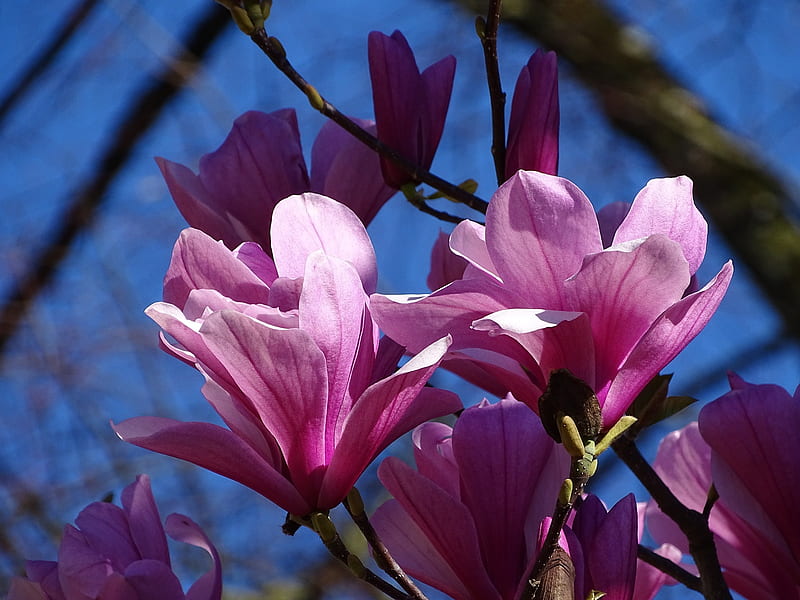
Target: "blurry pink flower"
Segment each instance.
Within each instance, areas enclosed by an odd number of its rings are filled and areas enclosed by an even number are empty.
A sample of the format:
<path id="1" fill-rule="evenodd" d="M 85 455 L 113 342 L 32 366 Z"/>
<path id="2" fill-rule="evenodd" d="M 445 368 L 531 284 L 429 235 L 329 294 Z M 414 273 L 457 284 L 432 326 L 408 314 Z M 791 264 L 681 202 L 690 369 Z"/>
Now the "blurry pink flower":
<path id="1" fill-rule="evenodd" d="M 27 579 L 13 578 L 8 600 L 151 600 L 220 600 L 222 591 L 221 566 L 218 553 L 199 526 L 183 515 L 173 514 L 166 518 L 166 532 L 174 539 L 204 549 L 213 559 L 213 567 L 192 585 L 185 595 L 179 580 L 172 571 L 165 533 L 146 475 L 141 475 L 122 492 L 122 508 L 109 503 L 95 502 L 86 507 L 75 520 L 76 526 L 66 525 L 56 561 L 27 561 Z"/>
<path id="2" fill-rule="evenodd" d="M 404 157 L 426 170 L 430 168 L 442 134 L 451 95 L 456 62 L 454 57 L 449 56 L 432 65 L 420 74 L 412 51 L 405 37 L 397 30 L 390 37 L 374 30 L 368 37 L 368 56 L 376 124 L 379 139 L 397 151 Z M 398 188 L 413 180 L 412 176 L 382 155 L 380 161 L 384 179 L 391 187 Z"/>
<path id="3" fill-rule="evenodd" d="M 702 330 L 723 298 L 734 268 L 729 262 L 705 288 L 686 296 L 686 291 L 705 254 L 707 224 L 693 204 L 690 180 L 685 177 L 653 180 L 638 194 L 629 211 L 611 236 L 612 246 L 604 248 L 597 216 L 585 195 L 568 180 L 536 172 L 519 172 L 499 188 L 489 205 L 485 227 L 467 220 L 457 225 L 450 237 L 450 248 L 469 262 L 462 278 L 428 295 L 372 296 L 371 305 L 377 322 L 388 335 L 412 352 L 448 333 L 454 336 L 446 367 L 498 396 L 509 392 L 535 409 L 553 369 L 565 368 L 588 384 L 597 394 L 606 428 L 618 420 L 642 388 Z"/>
<path id="4" fill-rule="evenodd" d="M 505 177 L 509 178 L 519 170 L 534 170 L 553 175 L 557 175 L 559 150 L 559 106 L 557 76 L 557 62 L 555 53 L 537 50 L 520 72 L 513 95 L 508 131 Z"/>
<path id="5" fill-rule="evenodd" d="M 255 241 L 268 251 L 270 247 L 269 231 L 272 212 L 278 202 L 287 196 L 313 191 L 335 198 L 351 208 L 365 224 L 369 223 L 379 209 L 395 192 L 382 181 L 377 155 L 332 122 L 325 123 L 312 149 L 312 173 L 310 182 L 303 157 L 296 115 L 294 109 L 283 109 L 269 114 L 255 111 L 246 112 L 236 120 L 231 131 L 219 149 L 200 158 L 199 174 L 195 175 L 189 168 L 162 158 L 156 159 L 177 207 L 190 225 L 225 243 L 231 249 L 246 241 Z M 374 122 L 355 119 L 359 125 L 371 132 L 375 132 Z"/>
<path id="6" fill-rule="evenodd" d="M 460 409 L 461 404 L 453 393 L 424 387 L 449 346 L 449 338 L 438 339 L 394 373 L 402 349 L 386 338 L 380 343 L 368 304 L 368 292 L 374 291 L 377 278 L 374 250 L 361 222 L 348 208 L 324 196 L 308 194 L 287 198 L 276 206 L 272 223 L 273 260 L 255 244 L 244 244 L 232 252 L 197 230 L 186 230 L 177 242 L 164 286 L 164 302 L 154 304 L 146 311 L 176 343 L 161 338 L 167 350 L 198 369 L 207 379 L 202 391 L 229 428 L 205 423 L 185 423 L 158 417 L 133 418 L 114 426 L 118 436 L 136 445 L 192 462 L 248 486 L 295 515 L 335 507 L 350 490 L 365 467 L 390 443 L 420 423 Z"/>
<path id="7" fill-rule="evenodd" d="M 547 434 L 534 414 L 511 397 L 491 406 L 486 401 L 463 412 L 453 429 L 441 423 L 427 423 L 415 430 L 413 438 L 417 471 L 392 456 L 382 463 L 378 472 L 382 482 L 394 497 L 379 508 L 372 519 L 376 529 L 398 563 L 413 576 L 458 600 L 513 599 L 535 555 L 539 523 L 552 512 L 560 486 L 569 470 L 569 457 Z"/>
<path id="8" fill-rule="evenodd" d="M 698 511 L 703 509 L 712 480 L 720 499 L 714 504 L 709 520 L 726 580 L 731 588 L 749 600 L 800 599 L 800 529 L 797 524 L 800 501 L 800 470 L 792 446 L 800 426 L 800 387 L 792 395 L 777 385 L 750 385 L 737 376 L 731 376 L 731 391 L 702 409 L 698 421 L 668 435 L 662 442 L 654 466 L 661 478 L 685 505 Z M 647 527 L 658 542 L 670 542 L 688 555 L 688 542 L 676 526 L 651 503 L 647 513 Z"/>

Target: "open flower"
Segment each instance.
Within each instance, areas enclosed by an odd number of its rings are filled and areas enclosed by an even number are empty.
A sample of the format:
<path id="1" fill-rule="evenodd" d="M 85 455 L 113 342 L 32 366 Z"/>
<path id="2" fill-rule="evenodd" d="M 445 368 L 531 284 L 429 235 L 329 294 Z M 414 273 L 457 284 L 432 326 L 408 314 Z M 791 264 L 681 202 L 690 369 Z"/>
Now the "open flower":
<path id="1" fill-rule="evenodd" d="M 456 63 L 454 56 L 447 56 L 420 73 L 413 52 L 404 36 L 397 30 L 391 36 L 375 31 L 370 33 L 368 40 L 368 57 L 378 138 L 400 153 L 404 157 L 426 170 L 430 168 L 442 134 L 451 95 Z M 380 163 L 386 184 L 398 189 L 414 178 L 386 157 L 380 156 Z"/>
<path id="2" fill-rule="evenodd" d="M 560 119 L 557 78 L 557 63 L 555 53 L 537 50 L 520 72 L 513 95 L 508 130 L 508 137 L 506 159 L 506 179 L 512 176 L 519 170 L 534 170 L 553 175 L 557 174 L 559 150 L 559 123 Z"/>
<path id="3" fill-rule="evenodd" d="M 402 349 L 387 339 L 380 341 L 370 313 L 367 292 L 373 291 L 377 278 L 374 251 L 362 224 L 348 208 L 324 196 L 308 194 L 288 198 L 277 205 L 272 222 L 273 261 L 257 244 L 244 244 L 233 252 L 197 230 L 186 230 L 177 242 L 164 286 L 165 302 L 153 304 L 146 311 L 175 342 L 162 338 L 168 351 L 197 368 L 207 379 L 202 391 L 229 428 L 206 423 L 186 423 L 152 416 L 130 419 L 114 426 L 119 437 L 136 445 L 193 462 L 250 487 L 293 514 L 302 515 L 334 507 L 344 498 L 368 464 L 390 443 L 420 423 L 459 409 L 461 404 L 453 393 L 424 387 L 449 346 L 449 338 L 438 339 L 394 373 Z"/>
<path id="4" fill-rule="evenodd" d="M 722 300 L 734 269 L 729 262 L 701 291 L 685 294 L 705 254 L 707 225 L 693 204 L 690 179 L 682 178 L 653 180 L 639 193 L 623 220 L 609 237 L 612 245 L 604 249 L 598 218 L 585 195 L 568 180 L 536 172 L 519 172 L 499 188 L 489 205 L 485 227 L 465 220 L 450 235 L 450 249 L 470 262 L 461 278 L 428 295 L 372 296 L 371 307 L 382 330 L 413 352 L 448 332 L 454 337 L 446 367 L 498 395 L 509 392 L 535 409 L 552 371 L 563 368 L 588 384 L 598 396 L 605 428 L 616 422 L 644 386 L 701 331 Z"/>
<path id="5" fill-rule="evenodd" d="M 800 386 L 793 396 L 778 385 L 751 385 L 732 375 L 730 392 L 705 406 L 700 412 L 699 421 L 668 435 L 661 443 L 654 466 L 660 477 L 686 506 L 699 511 L 703 510 L 712 482 L 719 496 L 710 513 L 709 526 L 714 535 L 720 562 L 728 585 L 749 600 L 800 599 L 800 530 L 796 524 L 800 502 L 800 471 L 792 445 L 800 425 Z M 673 543 L 685 554 L 689 553 L 688 541 L 678 528 L 651 503 L 647 513 L 647 527 L 657 541 Z"/>
<path id="6" fill-rule="evenodd" d="M 269 232 L 272 212 L 278 202 L 287 196 L 313 191 L 336 199 L 351 208 L 365 224 L 369 223 L 384 203 L 394 194 L 394 190 L 383 183 L 377 155 L 333 122 L 327 122 L 321 129 L 312 149 L 312 167 L 310 180 L 303 156 L 296 114 L 293 109 L 282 109 L 269 114 L 251 110 L 238 118 L 222 145 L 215 151 L 201 157 L 198 175 L 183 165 L 161 158 L 156 159 L 177 207 L 190 225 L 233 248 L 246 241 L 256 241 L 268 252 L 270 248 Z M 375 124 L 370 121 L 354 119 L 360 126 L 375 134 Z"/>
<path id="7" fill-rule="evenodd" d="M 27 579 L 13 578 L 8 600 L 153 600 L 220 600 L 222 590 L 220 558 L 216 550 L 199 526 L 186 516 L 174 513 L 168 516 L 163 527 L 151 490 L 147 475 L 141 475 L 122 492 L 122 508 L 106 502 L 94 502 L 81 511 L 75 521 L 75 526 L 66 525 L 56 561 L 28 561 L 27 566 Z M 172 570 L 165 531 L 174 539 L 204 549 L 213 559 L 213 567 L 192 585 L 185 595 L 180 582 Z"/>

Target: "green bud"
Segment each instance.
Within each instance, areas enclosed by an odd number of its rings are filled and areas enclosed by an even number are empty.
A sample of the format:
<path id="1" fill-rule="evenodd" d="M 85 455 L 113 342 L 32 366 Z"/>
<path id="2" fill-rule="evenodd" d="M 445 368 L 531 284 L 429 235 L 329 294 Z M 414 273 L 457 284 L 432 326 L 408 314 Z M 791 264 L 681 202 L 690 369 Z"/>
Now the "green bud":
<path id="1" fill-rule="evenodd" d="M 587 596 L 587 600 L 599 600 L 607 595 L 606 592 L 604 592 L 596 590 L 591 590 Z"/>
<path id="2" fill-rule="evenodd" d="M 482 41 L 485 39 L 486 26 L 487 24 L 485 20 L 482 16 L 477 16 L 475 20 L 475 29 L 478 36 Z"/>
<path id="3" fill-rule="evenodd" d="M 561 414 L 557 418 L 557 423 L 558 429 L 562 443 L 569 454 L 574 457 L 582 457 L 585 452 L 583 441 L 574 420 L 568 415 Z"/>
<path id="4" fill-rule="evenodd" d="M 363 500 L 357 488 L 353 487 L 348 494 L 346 498 L 347 506 L 350 512 L 355 516 L 359 516 L 365 513 Z"/>
<path id="5" fill-rule="evenodd" d="M 313 86 L 309 85 L 307 91 L 306 89 L 306 94 L 311 105 L 315 110 L 322 111 L 324 107 L 324 102 L 321 96 L 317 90 Z"/>
<path id="6" fill-rule="evenodd" d="M 351 553 L 347 557 L 347 563 L 348 567 L 355 576 L 360 579 L 364 579 L 366 575 L 366 569 L 361 560 L 355 555 Z"/>
<path id="7" fill-rule="evenodd" d="M 287 54 L 285 48 L 277 37 L 271 36 L 269 38 L 269 42 L 273 49 L 278 53 L 281 58 L 286 58 Z"/>
<path id="8" fill-rule="evenodd" d="M 636 417 L 628 415 L 624 415 L 610 428 L 597 444 L 595 455 L 598 455 L 607 450 L 610 445 L 637 421 Z"/>
<path id="9" fill-rule="evenodd" d="M 256 28 L 247 12 L 242 7 L 236 6 L 231 6 L 229 9 L 233 20 L 239 29 L 247 35 L 251 35 L 256 29 Z"/>
<path id="10" fill-rule="evenodd" d="M 320 512 L 311 513 L 311 519 L 314 530 L 318 533 L 323 542 L 327 544 L 333 541 L 338 536 L 335 526 L 329 516 Z"/>
<path id="11" fill-rule="evenodd" d="M 573 493 L 574 485 L 571 479 L 567 478 L 563 482 L 559 492 L 558 499 L 558 504 L 562 506 L 569 504 Z"/>

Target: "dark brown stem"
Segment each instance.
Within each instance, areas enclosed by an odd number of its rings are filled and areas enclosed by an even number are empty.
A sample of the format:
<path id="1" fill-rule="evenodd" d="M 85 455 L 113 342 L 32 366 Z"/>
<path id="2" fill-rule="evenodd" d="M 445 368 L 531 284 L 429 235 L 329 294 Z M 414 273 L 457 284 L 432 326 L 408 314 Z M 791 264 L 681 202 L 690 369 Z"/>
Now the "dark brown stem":
<path id="1" fill-rule="evenodd" d="M 527 575 L 525 588 L 521 595 L 520 600 L 533 600 L 540 597 L 540 584 L 542 576 L 549 561 L 558 546 L 560 535 L 576 502 L 580 497 L 589 477 L 584 470 L 579 468 L 580 459 L 573 458 L 570 473 L 570 478 L 574 484 L 568 502 L 564 503 L 558 501 L 542 548 L 533 566 Z"/>
<path id="2" fill-rule="evenodd" d="M 505 142 L 505 106 L 506 96 L 502 89 L 498 64 L 497 43 L 497 34 L 500 18 L 502 0 L 490 0 L 487 17 L 481 39 L 483 48 L 491 108 L 492 126 L 492 141 L 491 152 L 493 157 L 498 185 L 502 184 L 505 180 L 506 147 Z"/>
<path id="3" fill-rule="evenodd" d="M 383 543 L 363 510 L 359 512 L 352 510 L 349 502 L 345 500 L 343 504 L 354 522 L 361 532 L 373 551 L 377 564 L 408 593 L 409 597 L 418 600 L 428 600 L 422 592 L 408 576 L 397 563 Z"/>
<path id="4" fill-rule="evenodd" d="M 708 521 L 704 515 L 683 505 L 646 461 L 630 437 L 623 435 L 612 444 L 613 450 L 645 487 L 657 504 L 661 511 L 674 521 L 689 540 L 689 547 L 700 575 L 701 585 L 701 592 L 707 600 L 733 600 L 722 573 L 713 536 L 709 528 Z"/>
<path id="5" fill-rule="evenodd" d="M 638 558 L 643 561 L 671 577 L 688 588 L 702 593 L 701 582 L 700 578 L 687 571 L 679 565 L 644 546 L 639 543 L 637 553 Z"/>
<path id="6" fill-rule="evenodd" d="M 360 141 L 372 149 L 391 160 L 406 171 L 414 180 L 426 183 L 456 201 L 466 205 L 479 212 L 485 214 L 488 206 L 486 202 L 461 188 L 423 169 L 394 150 L 360 127 L 319 94 L 294 68 L 286 57 L 284 49 L 276 38 L 268 36 L 263 28 L 258 28 L 250 35 L 252 41 L 262 50 L 278 69 L 308 97 L 315 109 L 339 125 Z"/>
<path id="7" fill-rule="evenodd" d="M 410 600 L 411 597 L 399 590 L 370 570 L 363 566 L 363 572 L 359 574 L 354 572 L 356 576 L 377 589 L 386 595 L 396 600 Z M 344 543 L 338 533 L 331 539 L 327 540 L 320 536 L 320 538 L 325 546 L 332 555 L 350 569 L 351 566 L 349 560 L 351 554 Z"/>

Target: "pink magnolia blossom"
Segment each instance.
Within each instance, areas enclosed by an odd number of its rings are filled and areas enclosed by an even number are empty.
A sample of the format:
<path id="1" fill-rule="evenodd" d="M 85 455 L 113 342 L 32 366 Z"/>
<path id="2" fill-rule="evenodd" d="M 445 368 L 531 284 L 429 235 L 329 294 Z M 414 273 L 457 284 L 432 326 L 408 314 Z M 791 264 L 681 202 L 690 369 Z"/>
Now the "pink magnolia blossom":
<path id="1" fill-rule="evenodd" d="M 520 72 L 513 95 L 509 122 L 505 172 L 506 179 L 510 177 L 520 170 L 534 170 L 553 175 L 557 174 L 559 149 L 559 111 L 556 56 L 554 52 L 545 52 L 537 50 Z"/>
<path id="2" fill-rule="evenodd" d="M 458 600 L 512 600 L 520 596 L 544 538 L 560 487 L 569 470 L 569 457 L 546 433 L 536 416 L 523 405 L 510 397 L 494 405 L 484 402 L 463 412 L 453 429 L 441 423 L 426 423 L 413 432 L 416 472 L 397 458 L 387 458 L 379 468 L 379 478 L 395 498 L 380 506 L 372 520 L 381 537 L 404 571 Z M 575 600 L 584 600 L 592 589 L 606 591 L 608 600 L 650 600 L 645 596 L 634 597 L 636 574 L 637 523 L 636 504 L 630 495 L 608 512 L 596 497 L 589 496 L 581 503 L 571 527 L 564 530 L 561 543 L 575 565 Z"/>
<path id="3" fill-rule="evenodd" d="M 720 496 L 710 512 L 709 525 L 713 533 L 725 578 L 731 588 L 749 600 L 800 599 L 800 529 L 796 523 L 800 501 L 800 469 L 791 448 L 800 424 L 800 386 L 793 395 L 777 385 L 752 385 L 732 375 L 731 391 L 702 409 L 698 421 L 670 434 L 662 441 L 654 466 L 660 476 L 680 500 L 689 508 L 703 510 L 712 481 Z M 671 543 L 688 555 L 688 542 L 676 526 L 652 504 L 648 507 L 647 527 L 658 541 Z"/>
<path id="4" fill-rule="evenodd" d="M 391 36 L 375 31 L 370 33 L 368 40 L 368 57 L 378 138 L 400 153 L 404 157 L 426 170 L 430 167 L 442 134 L 451 95 L 456 63 L 454 56 L 448 56 L 420 73 L 412 51 L 404 36 L 397 30 Z M 398 188 L 413 180 L 412 176 L 388 159 L 381 155 L 380 162 L 385 182 L 392 187 Z"/>
<path id="5" fill-rule="evenodd" d="M 467 220 L 457 225 L 450 237 L 450 248 L 469 262 L 462 278 L 428 295 L 373 296 L 371 304 L 377 322 L 387 334 L 413 352 L 448 332 L 454 337 L 446 367 L 498 396 L 510 391 L 535 410 L 553 369 L 566 368 L 597 392 L 605 428 L 621 417 L 641 389 L 701 331 L 723 298 L 734 269 L 729 261 L 703 289 L 687 295 L 687 289 L 705 254 L 707 224 L 693 204 L 690 179 L 682 178 L 652 180 L 638 195 L 611 237 L 612 245 L 604 249 L 598 217 L 584 194 L 570 181 L 541 173 L 520 171 L 499 188 L 489 205 L 485 227 Z"/>
<path id="6" fill-rule="evenodd" d="M 291 195 L 312 191 L 335 198 L 350 207 L 365 224 L 369 223 L 384 203 L 394 194 L 394 190 L 383 183 L 376 154 L 334 123 L 328 122 L 322 127 L 312 149 L 312 167 L 310 180 L 303 156 L 296 114 L 293 109 L 283 109 L 269 114 L 255 111 L 246 112 L 236 120 L 231 131 L 219 149 L 200 158 L 199 173 L 195 174 L 186 166 L 160 158 L 156 159 L 177 207 L 190 225 L 225 243 L 231 249 L 246 241 L 255 241 L 268 251 L 270 247 L 270 222 L 273 209 L 280 200 Z M 354 119 L 359 125 L 374 134 L 374 122 Z"/>
<path id="7" fill-rule="evenodd" d="M 368 292 L 374 291 L 377 279 L 374 251 L 362 223 L 350 209 L 321 195 L 306 194 L 285 199 L 274 210 L 271 233 L 274 261 L 255 243 L 244 244 L 233 252 L 197 230 L 185 230 L 176 245 L 164 285 L 164 302 L 156 303 L 146 311 L 175 342 L 161 338 L 167 351 L 197 368 L 207 379 L 202 392 L 229 428 L 207 423 L 186 423 L 158 417 L 133 418 L 114 426 L 118 436 L 136 445 L 193 462 L 248 486 L 295 515 L 335 507 L 352 487 L 365 467 L 390 443 L 420 423 L 460 409 L 461 404 L 453 393 L 424 387 L 449 346 L 448 337 L 436 340 L 394 373 L 402 349 L 386 338 L 380 342 L 368 305 Z"/>
<path id="8" fill-rule="evenodd" d="M 75 526 L 66 525 L 58 553 L 58 561 L 27 561 L 27 579 L 13 578 L 8 600 L 153 600 L 220 600 L 222 591 L 220 558 L 215 548 L 197 524 L 181 514 L 170 514 L 163 527 L 151 490 L 147 475 L 141 475 L 122 492 L 122 508 L 110 503 L 94 502 L 82 510 L 75 521 Z M 213 559 L 213 567 L 192 585 L 185 595 L 179 580 L 172 570 L 165 531 L 174 539 L 204 549 Z"/>

